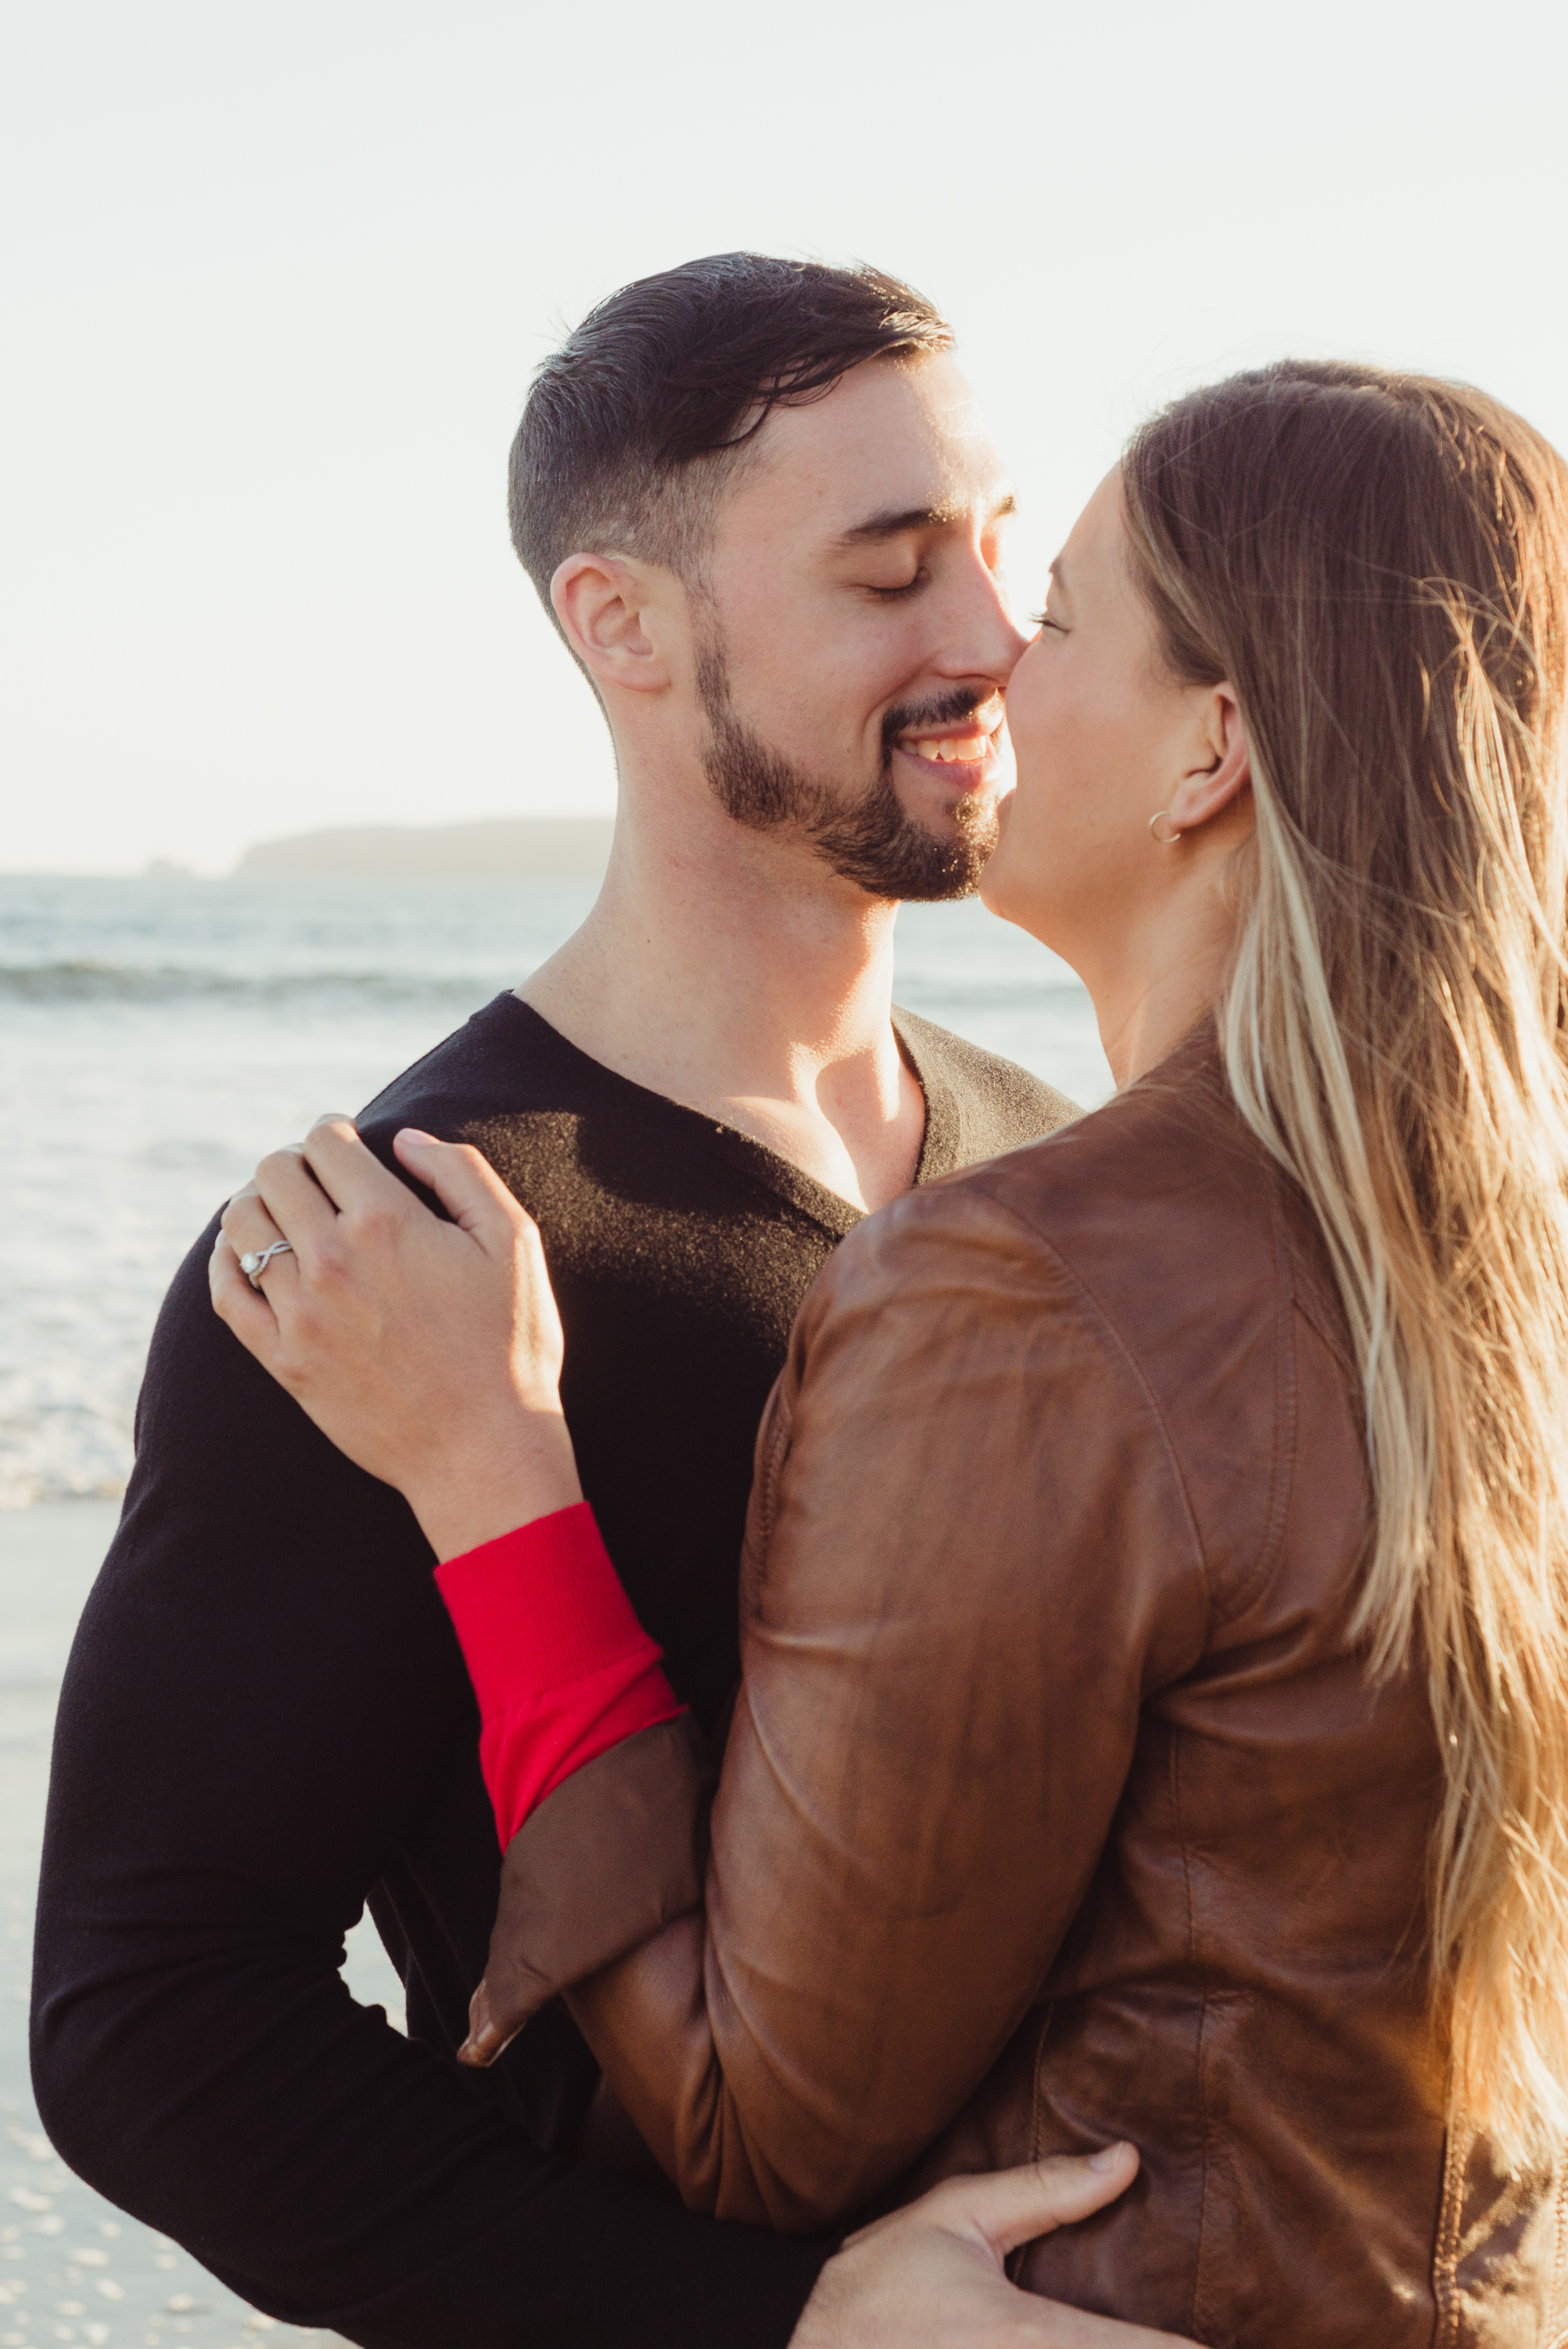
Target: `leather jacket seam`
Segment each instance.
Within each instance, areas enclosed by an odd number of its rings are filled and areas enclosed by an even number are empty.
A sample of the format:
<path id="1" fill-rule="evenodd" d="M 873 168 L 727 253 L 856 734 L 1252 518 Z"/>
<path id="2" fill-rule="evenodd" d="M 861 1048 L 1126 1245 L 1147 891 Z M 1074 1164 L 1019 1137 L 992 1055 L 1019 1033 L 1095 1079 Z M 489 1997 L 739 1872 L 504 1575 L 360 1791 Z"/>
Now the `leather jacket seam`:
<path id="1" fill-rule="evenodd" d="M 1199 2203 L 1194 2237 L 1188 2328 L 1196 2337 L 1202 2320 L 1204 2238 L 1206 2226 L 1211 2152 L 1211 2116 L 1207 2097 L 1204 2051 L 1211 1987 L 1205 1979 L 1202 1989 L 1193 2054 L 1194 2088 L 1199 2121 Z M 1196 1900 L 1191 1842 L 1185 1830 L 1181 1793 L 1181 1741 L 1180 1732 L 1171 1732 L 1170 1767 L 1173 1842 L 1181 1858 L 1186 1912 L 1187 1961 L 1195 1973 L 1199 1970 Z"/>
<path id="2" fill-rule="evenodd" d="M 1360 1390 L 1355 1365 L 1345 1347 L 1342 1332 L 1338 1331 L 1324 1308 L 1324 1301 L 1316 1285 L 1302 1275 L 1299 1268 L 1292 1261 L 1289 1277 L 1294 1307 L 1343 1374 L 1351 1392 L 1359 1399 Z"/>
<path id="3" fill-rule="evenodd" d="M 1210 1619 L 1228 1620 L 1229 1609 L 1222 1613 L 1216 1607 L 1211 1568 L 1180 1456 L 1161 1406 L 1139 1356 L 1082 1274 L 1069 1263 L 1048 1236 L 1017 1209 L 978 1183 L 974 1186 L 991 1206 L 1025 1232 L 1037 1248 L 1048 1257 L 1060 1278 L 1077 1296 L 1108 1347 L 1121 1360 L 1132 1379 L 1159 1438 L 1172 1482 L 1179 1495 L 1192 1550 L 1202 1582 Z"/>
<path id="4" fill-rule="evenodd" d="M 1051 1999 L 1045 2005 L 1041 2018 L 1033 2069 L 1030 2158 L 1037 2162 L 1043 2158 L 1043 2086 L 1046 2052 L 1056 2001 Z"/>
<path id="5" fill-rule="evenodd" d="M 758 1568 L 764 1567 L 776 1521 L 778 1486 L 783 1465 L 792 1443 L 792 1413 L 782 1394 L 776 1404 L 776 1413 L 760 1484 L 758 1534 Z"/>
<path id="6" fill-rule="evenodd" d="M 1454 2349 L 1457 2342 L 1459 2234 L 1463 2178 L 1470 2140 L 1468 2119 L 1462 2109 L 1453 2108 L 1445 2138 L 1443 2179 L 1432 2272 L 1433 2296 L 1438 2316 L 1433 2333 L 1433 2349 Z"/>
<path id="7" fill-rule="evenodd" d="M 1259 1547 L 1251 1568 L 1240 1578 L 1231 1604 L 1219 1619 L 1232 1621 L 1261 1597 L 1283 1549 L 1295 1480 L 1297 1402 L 1297 1383 L 1294 1319 L 1296 1302 L 1277 1170 L 1271 1169 L 1269 1199 L 1275 1280 L 1274 1327 L 1274 1402 L 1269 1495 Z"/>
<path id="8" fill-rule="evenodd" d="M 1207 2100 L 1204 2048 L 1212 1993 L 1207 1983 L 1202 1990 L 1198 2019 L 1195 2060 L 1199 2118 L 1200 2163 L 1199 2200 L 1194 2246 L 1191 2291 L 1188 2325 L 1195 2339 L 1206 2326 L 1204 2309 L 1204 2251 L 1212 2152 L 1211 2116 Z"/>

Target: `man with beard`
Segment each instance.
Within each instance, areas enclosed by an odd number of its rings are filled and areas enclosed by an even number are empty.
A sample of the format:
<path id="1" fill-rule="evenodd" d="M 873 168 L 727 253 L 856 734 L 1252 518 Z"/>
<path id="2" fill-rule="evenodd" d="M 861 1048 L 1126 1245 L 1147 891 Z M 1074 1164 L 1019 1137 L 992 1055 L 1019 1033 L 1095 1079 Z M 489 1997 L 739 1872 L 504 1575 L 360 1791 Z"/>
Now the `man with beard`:
<path id="1" fill-rule="evenodd" d="M 601 306 L 540 371 L 512 453 L 512 523 L 521 555 L 612 725 L 622 785 L 613 857 L 593 913 L 552 960 L 397 1080 L 358 1123 L 382 1156 L 405 1124 L 478 1143 L 540 1222 L 567 1330 L 566 1397 L 586 1492 L 676 1690 L 711 1732 L 738 1675 L 736 1573 L 755 1429 L 803 1290 L 844 1232 L 905 1188 L 1049 1131 L 1070 1106 L 1027 1075 L 889 1006 L 895 902 L 968 894 L 995 835 L 1003 688 L 1022 645 L 996 577 L 1009 491 L 931 306 L 885 276 L 728 254 L 630 287 Z M 1050 2222 L 1041 2185 L 981 2181 L 848 2252 L 689 2216 L 659 2184 L 578 2152 L 597 2074 L 565 2012 L 549 2008 L 487 2075 L 455 2064 L 495 1910 L 500 1854 L 476 1753 L 473 1700 L 416 1524 L 400 1499 L 343 1460 L 211 1312 L 207 1235 L 175 1281 L 151 1352 L 126 1517 L 82 1623 L 61 1704 L 38 1926 L 34 2075 L 46 2126 L 70 2164 L 273 2313 L 390 2349 L 552 2345 L 853 2349 L 964 2339 L 983 2349 L 1054 2319 L 1002 2282 L 995 2251 Z M 366 1901 L 407 1985 L 408 2037 L 351 2000 L 338 1972 L 343 1937 Z"/>

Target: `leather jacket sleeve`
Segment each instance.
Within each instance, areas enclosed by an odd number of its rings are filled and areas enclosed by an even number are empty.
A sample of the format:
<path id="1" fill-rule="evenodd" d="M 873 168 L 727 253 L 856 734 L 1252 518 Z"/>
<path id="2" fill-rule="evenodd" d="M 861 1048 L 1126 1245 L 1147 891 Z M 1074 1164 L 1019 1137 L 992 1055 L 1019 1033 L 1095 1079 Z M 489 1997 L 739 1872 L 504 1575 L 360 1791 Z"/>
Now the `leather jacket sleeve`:
<path id="1" fill-rule="evenodd" d="M 629 1950 L 572 1988 L 568 2001 L 614 2093 L 691 2209 L 807 2231 L 853 2210 L 900 2176 L 965 2103 L 1036 2001 L 1092 1878 L 1134 1754 L 1144 1698 L 1202 1656 L 1208 1603 L 1201 1547 L 1160 1414 L 1119 1335 L 1043 1237 L 970 1176 L 903 1200 L 848 1238 L 809 1295 L 760 1433 L 742 1580 L 743 1679 L 712 1813 L 703 1909 L 678 1914 L 696 1890 L 689 1826 L 703 1802 L 701 1772 L 670 1757 L 670 1883 L 651 1885 L 646 1801 L 616 1804 L 617 1774 L 650 1767 L 635 1739 L 548 1800 L 513 1843 L 507 1865 L 535 1920 L 556 1913 L 551 1986 L 574 1979 L 558 1920 L 576 1910 L 583 1961 Z M 530 1927 L 504 1890 L 491 1975 Z M 648 1934 L 633 1948 L 629 1915 L 641 1900 Z"/>

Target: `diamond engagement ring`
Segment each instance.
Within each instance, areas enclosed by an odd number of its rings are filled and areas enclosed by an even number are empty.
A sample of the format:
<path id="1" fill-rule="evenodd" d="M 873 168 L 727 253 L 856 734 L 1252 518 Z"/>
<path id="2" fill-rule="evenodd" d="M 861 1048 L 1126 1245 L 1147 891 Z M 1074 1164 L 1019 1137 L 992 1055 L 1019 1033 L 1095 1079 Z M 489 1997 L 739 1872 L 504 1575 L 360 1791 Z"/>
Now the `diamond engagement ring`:
<path id="1" fill-rule="evenodd" d="M 260 1251 L 248 1251 L 239 1257 L 240 1269 L 247 1276 L 253 1288 L 259 1289 L 261 1275 L 272 1259 L 280 1253 L 293 1252 L 292 1244 L 285 1239 L 281 1239 Z"/>

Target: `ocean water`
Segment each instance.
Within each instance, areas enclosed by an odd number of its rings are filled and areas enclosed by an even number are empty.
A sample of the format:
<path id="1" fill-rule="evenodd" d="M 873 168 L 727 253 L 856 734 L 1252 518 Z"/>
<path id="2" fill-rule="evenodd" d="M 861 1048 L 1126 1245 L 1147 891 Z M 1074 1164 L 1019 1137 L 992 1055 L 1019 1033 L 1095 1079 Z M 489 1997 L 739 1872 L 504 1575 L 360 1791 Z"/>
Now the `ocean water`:
<path id="1" fill-rule="evenodd" d="M 556 882 L 0 878 L 0 1509 L 121 1490 L 129 1466 L 132 1412 L 153 1319 L 173 1269 L 213 1211 L 273 1143 L 299 1135 L 324 1111 L 357 1109 L 394 1075 L 551 953 L 587 911 L 592 884 Z M 1086 995 L 1072 973 L 1032 941 L 970 904 L 905 908 L 900 916 L 897 996 L 907 1006 L 1045 1075 L 1088 1105 L 1110 1087 Z"/>

